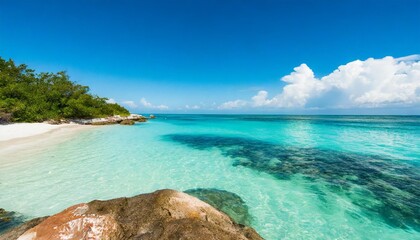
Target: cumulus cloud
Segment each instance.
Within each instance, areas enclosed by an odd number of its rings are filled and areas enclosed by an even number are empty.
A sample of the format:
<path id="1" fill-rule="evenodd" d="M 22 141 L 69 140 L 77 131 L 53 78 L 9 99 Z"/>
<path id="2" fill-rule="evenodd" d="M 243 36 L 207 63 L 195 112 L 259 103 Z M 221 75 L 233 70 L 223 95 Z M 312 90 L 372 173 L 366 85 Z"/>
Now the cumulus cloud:
<path id="1" fill-rule="evenodd" d="M 143 106 L 147 108 L 153 109 L 164 110 L 168 109 L 169 107 L 165 105 L 154 105 L 146 100 L 145 98 L 141 98 L 140 102 L 142 105 Z"/>
<path id="2" fill-rule="evenodd" d="M 150 108 L 154 106 L 144 98 L 141 98 L 140 103 L 145 107 Z"/>
<path id="3" fill-rule="evenodd" d="M 268 105 L 270 104 L 270 100 L 267 99 L 268 95 L 268 92 L 266 91 L 259 91 L 257 95 L 253 97 L 252 98 L 253 104 L 251 104 L 255 107 L 264 106 L 264 105 Z"/>
<path id="4" fill-rule="evenodd" d="M 413 55 L 400 58 L 387 57 L 380 59 L 376 59 L 370 58 L 363 61 L 359 60 L 353 61 L 339 67 L 331 73 L 321 78 L 316 78 L 312 70 L 306 64 L 302 64 L 294 69 L 294 71 L 288 75 L 281 78 L 286 84 L 280 93 L 271 98 L 268 97 L 268 92 L 264 91 L 260 91 L 249 101 L 238 100 L 225 103 L 221 105 L 221 109 L 227 109 L 231 106 L 239 107 L 243 106 L 264 107 L 295 108 L 302 108 L 306 107 L 317 108 L 348 108 L 371 107 L 406 106 L 420 104 L 420 55 Z"/>

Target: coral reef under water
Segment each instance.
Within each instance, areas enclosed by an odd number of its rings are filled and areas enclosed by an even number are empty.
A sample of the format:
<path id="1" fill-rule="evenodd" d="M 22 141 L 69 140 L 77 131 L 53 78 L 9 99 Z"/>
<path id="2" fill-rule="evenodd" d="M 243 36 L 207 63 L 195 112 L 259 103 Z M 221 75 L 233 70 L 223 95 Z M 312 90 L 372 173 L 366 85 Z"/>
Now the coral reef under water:
<path id="1" fill-rule="evenodd" d="M 414 166 L 388 157 L 325 149 L 293 146 L 288 146 L 249 138 L 206 135 L 173 134 L 164 136 L 165 139 L 183 144 L 193 148 L 203 150 L 211 148 L 218 148 L 226 156 L 234 159 L 234 166 L 242 166 L 270 174 L 281 180 L 287 180 L 295 176 L 302 176 L 311 181 L 323 181 L 329 191 L 347 198 L 355 205 L 362 209 L 364 214 L 369 217 L 378 217 L 390 226 L 406 229 L 410 228 L 420 232 L 420 174 Z M 317 193 L 321 198 L 324 190 L 318 189 L 310 189 Z"/>

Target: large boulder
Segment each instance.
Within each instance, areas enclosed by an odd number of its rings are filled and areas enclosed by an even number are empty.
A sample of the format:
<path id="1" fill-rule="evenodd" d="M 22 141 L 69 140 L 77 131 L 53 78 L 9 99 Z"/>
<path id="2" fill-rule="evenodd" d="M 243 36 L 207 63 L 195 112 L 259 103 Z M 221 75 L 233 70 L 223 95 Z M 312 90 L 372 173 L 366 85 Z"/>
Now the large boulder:
<path id="1" fill-rule="evenodd" d="M 204 202 L 188 194 L 172 190 L 160 190 L 153 193 L 140 195 L 129 198 L 121 198 L 104 201 L 95 201 L 75 205 L 57 214 L 47 218 L 37 225 L 24 232 L 18 239 L 23 240 L 68 239 L 140 239 L 144 240 L 153 239 L 195 239 L 199 240 L 216 239 L 263 239 L 252 228 L 237 224 L 231 218 Z M 1 240 L 6 239 L 0 236 Z"/>

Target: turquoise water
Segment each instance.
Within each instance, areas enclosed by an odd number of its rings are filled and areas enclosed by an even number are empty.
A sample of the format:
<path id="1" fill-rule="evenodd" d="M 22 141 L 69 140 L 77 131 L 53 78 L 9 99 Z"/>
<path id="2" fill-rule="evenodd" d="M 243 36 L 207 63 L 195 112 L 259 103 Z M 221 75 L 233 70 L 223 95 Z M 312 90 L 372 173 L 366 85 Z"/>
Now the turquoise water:
<path id="1" fill-rule="evenodd" d="M 420 117 L 372 116 L 279 116 L 237 115 L 162 115 L 148 123 L 131 126 L 107 126 L 88 130 L 63 143 L 37 151 L 20 159 L 0 159 L 0 207 L 17 212 L 29 218 L 53 214 L 75 203 L 133 195 L 168 188 L 184 191 L 197 188 L 214 188 L 235 193 L 241 197 L 246 204 L 252 217 L 251 225 L 266 239 L 420 239 Z"/>

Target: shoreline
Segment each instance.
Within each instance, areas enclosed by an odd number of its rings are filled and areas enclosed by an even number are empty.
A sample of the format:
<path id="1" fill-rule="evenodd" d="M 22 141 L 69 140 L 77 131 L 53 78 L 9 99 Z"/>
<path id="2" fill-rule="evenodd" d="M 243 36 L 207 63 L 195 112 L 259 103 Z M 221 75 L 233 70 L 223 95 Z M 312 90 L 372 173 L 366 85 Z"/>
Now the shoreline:
<path id="1" fill-rule="evenodd" d="M 56 121 L 48 121 L 41 123 L 13 123 L 4 125 L 0 125 L 0 156 L 2 156 L 6 153 L 12 151 L 17 154 L 20 149 L 24 146 L 30 147 L 34 145 L 38 146 L 41 142 L 41 148 L 43 143 L 54 140 L 54 142 L 62 142 L 75 133 L 81 130 L 94 128 L 98 126 L 119 124 L 124 125 L 132 125 L 136 122 L 146 122 L 148 118 L 137 114 L 131 114 L 128 116 L 122 117 L 118 115 L 111 116 L 104 118 L 82 119 L 75 119 Z M 154 118 L 154 116 L 150 115 L 150 119 Z"/>
<path id="2" fill-rule="evenodd" d="M 41 152 L 50 147 L 66 141 L 74 137 L 79 133 L 87 130 L 97 128 L 98 126 L 75 124 L 75 123 L 55 125 L 46 123 L 13 123 L 15 124 L 4 125 L 0 125 L 0 165 L 11 163 L 10 159 L 22 159 L 29 158 L 35 152 Z"/>
<path id="3" fill-rule="evenodd" d="M 57 130 L 61 128 L 66 128 L 71 126 L 78 125 L 73 123 L 65 124 L 60 124 L 38 123 L 11 123 L 13 124 L 0 125 L 0 143 L 17 140 L 44 134 L 50 132 Z"/>

